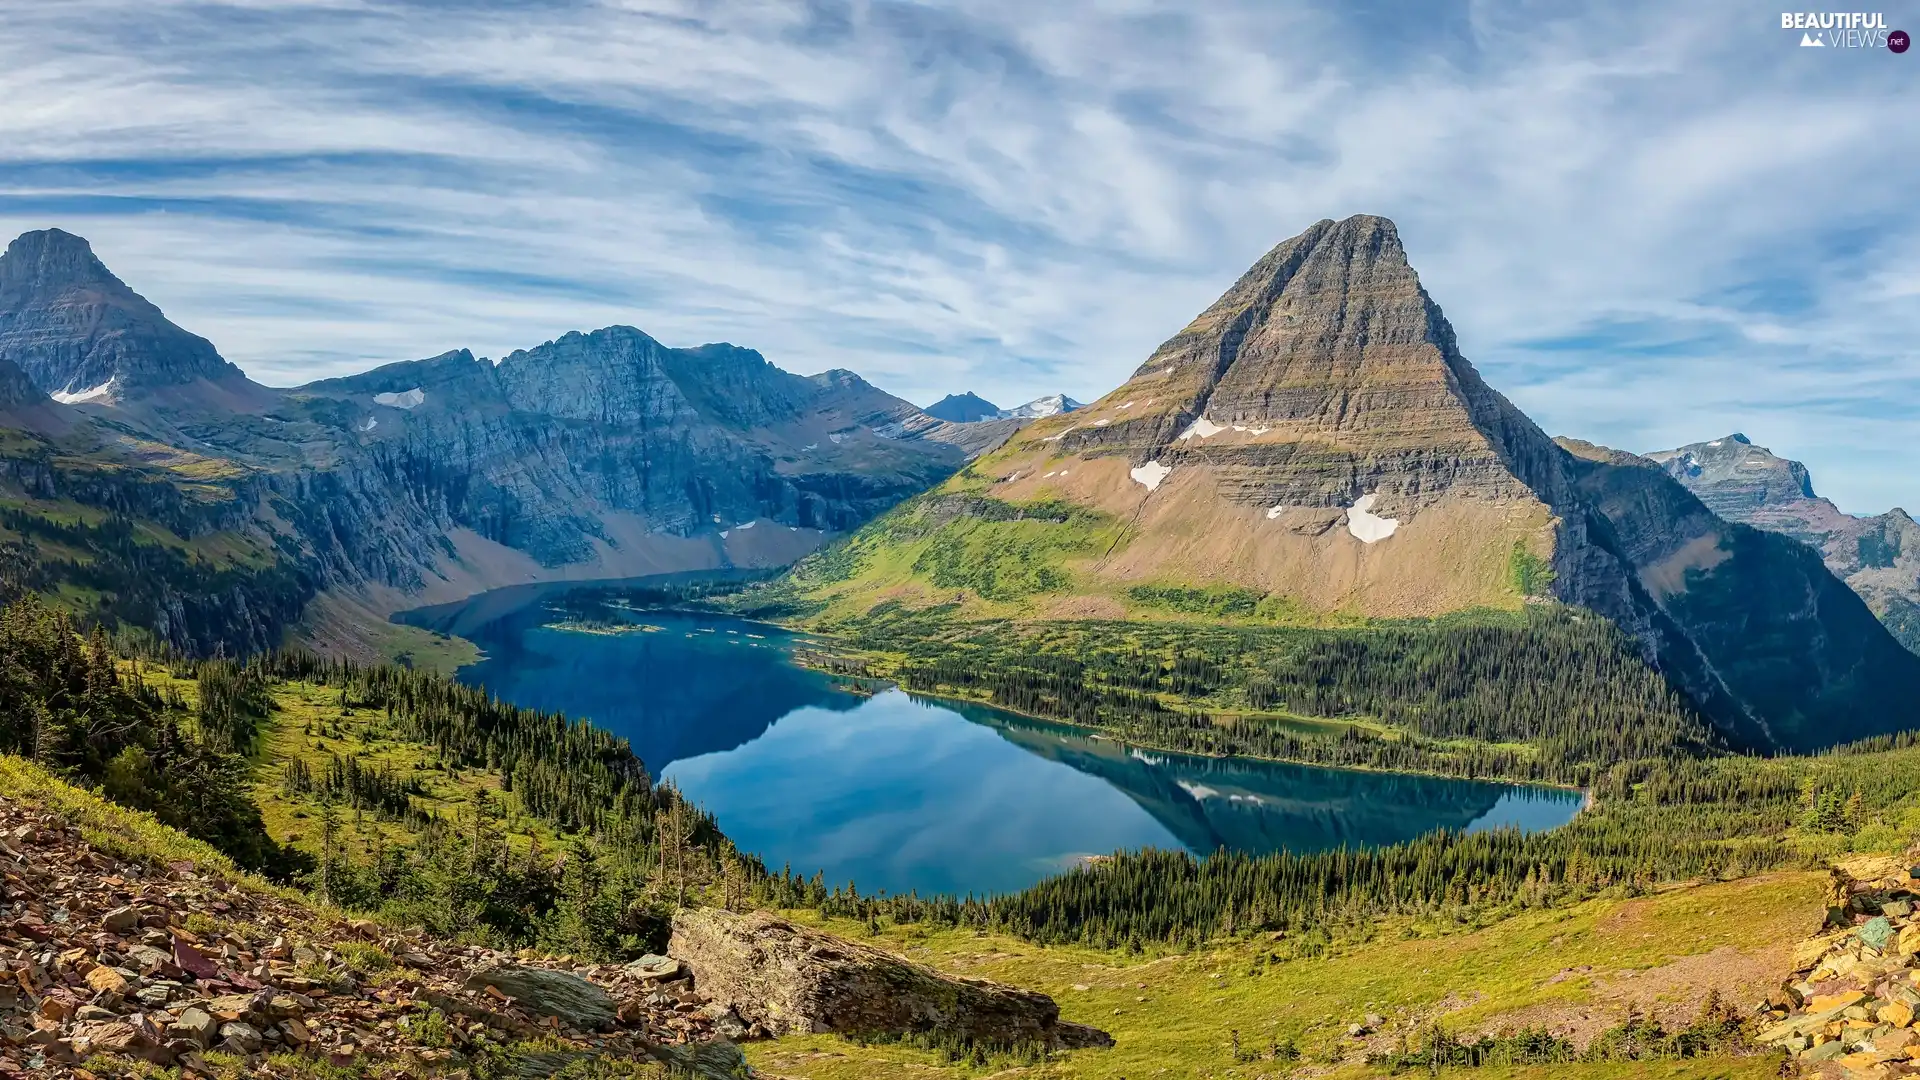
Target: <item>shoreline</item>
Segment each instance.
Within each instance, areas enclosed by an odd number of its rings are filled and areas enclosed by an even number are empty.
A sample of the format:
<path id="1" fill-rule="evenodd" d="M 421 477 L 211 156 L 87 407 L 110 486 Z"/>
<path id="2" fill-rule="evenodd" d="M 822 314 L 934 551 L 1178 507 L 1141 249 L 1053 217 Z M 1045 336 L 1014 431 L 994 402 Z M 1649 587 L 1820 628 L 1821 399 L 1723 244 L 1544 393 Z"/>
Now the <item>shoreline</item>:
<path id="1" fill-rule="evenodd" d="M 1468 775 L 1417 769 L 1392 769 L 1366 765 L 1336 764 L 1247 753 L 1211 753 L 1199 750 L 1170 747 L 1154 742 L 1138 740 L 1109 728 L 1046 716 L 989 701 L 952 694 L 907 689 L 892 677 L 864 676 L 919 699 L 954 704 L 982 706 L 1041 723 L 1066 729 L 1090 737 L 1113 741 L 1126 747 L 1213 761 L 1245 760 L 1254 762 L 1359 773 L 1411 776 L 1549 790 L 1578 794 L 1582 799 L 1575 818 L 1595 804 L 1591 789 L 1567 783 L 1502 776 Z M 790 657 L 795 666 L 830 676 L 840 674 L 801 663 Z M 799 631 L 781 624 L 777 626 L 789 633 L 802 633 L 823 636 L 818 631 Z"/>
<path id="2" fill-rule="evenodd" d="M 1248 753 L 1221 753 L 1175 747 L 1136 738 L 1109 728 L 1046 716 L 986 700 L 971 698 L 949 692 L 929 692 L 906 689 L 894 677 L 874 675 L 854 676 L 802 662 L 796 649 L 788 648 L 785 660 L 796 668 L 831 677 L 866 679 L 929 701 L 985 707 L 1042 724 L 1055 726 L 1087 737 L 1111 740 L 1125 747 L 1215 761 L 1242 759 L 1254 762 L 1360 773 L 1410 776 L 1566 792 L 1581 796 L 1574 820 L 1596 804 L 1592 790 L 1570 783 L 1507 776 L 1454 773 L 1414 768 L 1384 768 L 1363 764 L 1337 764 Z M 844 645 L 834 634 L 793 623 L 741 615 L 711 607 L 681 604 L 622 606 L 622 610 L 724 619 L 774 629 L 793 638 L 809 638 L 820 644 Z M 617 637 L 645 631 L 618 629 L 599 631 L 559 626 L 562 631 Z M 871 697 L 876 691 L 861 693 L 841 688 L 852 696 Z M 865 659 L 855 649 L 849 659 Z"/>

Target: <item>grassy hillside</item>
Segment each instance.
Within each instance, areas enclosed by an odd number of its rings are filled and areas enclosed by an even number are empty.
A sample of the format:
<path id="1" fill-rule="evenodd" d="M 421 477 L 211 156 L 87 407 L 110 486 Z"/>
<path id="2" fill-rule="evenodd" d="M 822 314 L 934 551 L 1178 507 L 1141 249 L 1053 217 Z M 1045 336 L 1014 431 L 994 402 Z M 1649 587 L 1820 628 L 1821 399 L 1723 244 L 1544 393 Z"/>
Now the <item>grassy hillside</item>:
<path id="1" fill-rule="evenodd" d="M 1026 985 L 1055 997 L 1065 1018 L 1098 1025 L 1117 1036 L 1114 1049 L 1058 1055 L 1042 1065 L 983 1055 L 977 1061 L 909 1046 L 864 1044 L 830 1036 L 792 1037 L 749 1046 L 750 1061 L 767 1076 L 801 1080 L 1032 1078 L 1115 1080 L 1126 1076 L 1371 1078 L 1406 1072 L 1366 1061 L 1368 1055 L 1392 1055 L 1438 1031 L 1471 1044 L 1485 1034 L 1533 1031 L 1531 1053 L 1563 1036 L 1603 1048 L 1589 1054 L 1651 1053 L 1677 1044 L 1652 1033 L 1717 1032 L 1688 1059 L 1600 1061 L 1444 1070 L 1450 1074 L 1492 1078 L 1758 1077 L 1778 1075 L 1779 1057 L 1746 1052 L 1721 1021 L 1700 1025 L 1702 998 L 1716 992 L 1738 1006 L 1764 993 L 1786 968 L 1791 944 L 1816 928 L 1822 908 L 1823 874 L 1795 873 L 1664 889 L 1636 898 L 1609 896 L 1570 906 L 1534 910 L 1478 927 L 1407 920 L 1381 926 L 1365 937 L 1329 942 L 1313 955 L 1295 955 L 1286 935 L 1251 934 L 1200 949 L 1133 954 L 1068 946 L 1043 947 L 994 933 L 791 914 L 833 932 L 876 943 L 943 970 Z M 152 866 L 188 860 L 274 902 L 303 902 L 241 873 L 219 853 L 141 813 L 121 808 L 18 758 L 0 757 L 0 798 L 59 812 L 100 849 Z M 278 1075 L 342 1079 L 390 1075 L 396 1063 L 365 1056 L 343 1063 L 276 1054 L 268 1063 Z M 375 988 L 392 960 L 378 947 L 334 944 Z M 345 933 L 336 911 L 309 907 L 315 940 Z M 406 1060 L 414 1075 L 462 1075 L 463 1061 Z M 255 937 L 240 908 L 199 926 Z M 216 1076 L 247 1076 L 245 1062 L 211 1053 L 207 1061 Z M 503 1047 L 509 1053 L 536 1055 L 559 1045 L 545 1040 Z M 423 1014 L 394 1008 L 402 1033 Z M 90 1062 L 95 1075 L 115 1075 L 112 1060 Z M 439 951 L 440 943 L 414 938 L 408 949 Z M 1347 1034 L 1354 1023 L 1370 1026 L 1361 1038 Z M 1624 1022 L 1642 1017 L 1626 1041 Z M 615 1070 L 608 1077 L 659 1075 Z"/>
<path id="2" fill-rule="evenodd" d="M 1002 935 L 885 924 L 877 931 L 847 920 L 812 920 L 849 937 L 873 936 L 887 947 L 954 973 L 1010 981 L 1048 993 L 1061 1003 L 1063 1018 L 1102 1027 L 1117 1038 L 1112 1051 L 1077 1054 L 1047 1065 L 949 1062 L 943 1054 L 896 1046 L 860 1046 L 822 1036 L 788 1038 L 750 1049 L 755 1067 L 791 1080 L 862 1080 L 911 1076 L 1117 1080 L 1124 1077 L 1274 1077 L 1294 1074 L 1352 1078 L 1428 1072 L 1365 1064 L 1365 1055 L 1396 1052 L 1403 1038 L 1417 1044 L 1437 1026 L 1456 1039 L 1476 1040 L 1482 1033 L 1550 1028 L 1575 1034 L 1583 1044 L 1624 1023 L 1634 1008 L 1672 1034 L 1696 1023 L 1704 997 L 1716 989 L 1743 1012 L 1787 973 L 1790 944 L 1818 929 L 1823 875 L 1794 873 L 1672 889 L 1634 900 L 1601 899 L 1566 908 L 1529 912 L 1484 928 L 1447 933 L 1411 922 L 1384 928 L 1370 940 L 1340 944 L 1313 958 L 1285 958 L 1285 935 L 1264 935 L 1194 951 L 1141 956 L 1073 947 L 1042 948 Z M 1445 1071 L 1451 1075 L 1492 1078 L 1769 1077 L 1779 1075 L 1778 1055 L 1733 1056 L 1721 1051 L 1695 1060 L 1597 1062 Z M 1380 1021 L 1361 1039 L 1347 1033 L 1371 1015 Z"/>
<path id="3" fill-rule="evenodd" d="M 1784 950 L 1820 923 L 1822 862 L 1848 851 L 1899 852 L 1920 833 L 1920 745 L 1895 739 L 1811 758 L 1682 757 L 1624 762 L 1591 776 L 1595 803 L 1569 827 L 1543 836 L 1436 837 L 1376 852 L 1267 857 L 1120 855 L 1014 896 L 974 905 L 857 896 L 759 870 L 673 794 L 653 787 L 624 745 L 562 718 L 512 708 L 430 674 L 277 655 L 248 665 L 139 663 L 105 658 L 56 614 L 27 604 L 0 612 L 0 658 L 40 676 L 11 714 L 30 714 L 64 685 L 112 702 L 129 724 L 120 751 L 69 738 L 39 745 L 46 766 L 0 760 L 0 794 L 42 800 L 133 856 L 170 855 L 224 868 L 273 850 L 286 881 L 324 901 L 458 939 L 616 960 L 658 945 L 665 914 L 684 902 L 783 907 L 844 934 L 875 937 L 935 966 L 1041 989 L 1061 1001 L 1065 1017 L 1112 1030 L 1120 1045 L 1038 1063 L 965 1048 L 945 1052 L 807 1036 L 754 1047 L 766 1074 L 803 1080 L 913 1075 L 1042 1077 L 1378 1075 L 1415 1068 L 1438 1046 L 1452 1067 L 1475 1054 L 1494 1062 L 1468 1074 L 1494 1077 L 1761 1076 L 1779 1060 L 1745 1051 L 1740 1019 L 1785 970 Z M 1351 636 L 1299 627 L 1215 627 L 1210 637 L 1182 624 L 1023 626 L 998 646 L 1033 658 L 1110 652 L 1132 664 L 1085 664 L 1105 691 L 1163 678 L 1169 698 L 1224 703 L 1258 674 Z M 1388 652 L 1351 657 L 1352 670 L 1397 672 L 1386 681 L 1320 684 L 1323 693 L 1395 692 L 1400 703 L 1421 701 L 1421 664 L 1460 667 L 1450 648 L 1526 665 L 1504 636 L 1554 612 L 1372 629 Z M 256 813 L 215 829 L 173 805 L 161 769 L 133 767 L 141 756 L 184 743 Z M 1364 731 L 1384 745 L 1415 741 L 1466 757 L 1479 738 L 1421 736 L 1410 724 L 1355 720 L 1301 736 L 1351 744 Z M 1547 629 L 1600 662 L 1606 639 L 1577 623 Z M 987 643 L 956 639 L 922 656 L 908 649 L 889 660 L 910 667 Z M 1254 712 L 1203 737 L 1232 739 Z M 201 830 L 202 841 L 171 832 L 163 821 Z M 14 726 L 7 749 L 35 749 Z M 1702 1009 L 1717 990 L 1735 1010 Z M 63 785 L 60 774 L 98 788 L 94 795 Z"/>
<path id="4" fill-rule="evenodd" d="M 1285 572 L 1267 565 L 1286 546 L 1307 541 L 1291 533 L 1259 549 L 1214 552 L 1205 514 L 1192 515 L 1193 536 L 1144 536 L 1133 504 L 1097 499 L 1051 478 L 1072 461 L 1027 461 L 1015 447 L 982 458 L 928 494 L 909 500 L 846 539 L 799 562 L 783 587 L 796 610 L 833 619 L 856 617 L 885 602 L 912 607 L 949 606 L 954 618 L 971 619 L 1046 615 L 1156 621 L 1200 614 L 1235 623 L 1329 626 L 1363 624 L 1378 606 L 1316 587 L 1292 590 Z M 1464 583 L 1446 607 L 1518 610 L 1529 596 L 1544 593 L 1552 578 L 1532 538 L 1542 523 L 1531 521 L 1473 543 L 1414 553 L 1429 566 Z M 1150 559 L 1136 545 L 1192 552 L 1193 558 L 1176 558 L 1164 551 Z M 1004 472 L 1027 478 L 1000 484 L 989 478 Z M 1410 602 L 1406 613 L 1419 613 L 1431 605 Z"/>

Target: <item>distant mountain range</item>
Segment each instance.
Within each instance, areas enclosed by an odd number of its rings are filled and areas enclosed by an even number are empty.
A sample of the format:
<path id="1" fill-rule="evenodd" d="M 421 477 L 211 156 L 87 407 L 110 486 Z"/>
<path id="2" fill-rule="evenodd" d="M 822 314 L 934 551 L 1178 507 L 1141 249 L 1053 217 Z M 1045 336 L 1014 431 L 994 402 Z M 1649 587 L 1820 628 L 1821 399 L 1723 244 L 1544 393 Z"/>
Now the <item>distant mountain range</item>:
<path id="1" fill-rule="evenodd" d="M 805 377 L 782 371 L 751 350 L 726 344 L 670 349 L 630 326 L 570 334 L 491 363 L 462 350 L 286 390 L 261 386 L 114 276 L 80 237 L 49 229 L 20 236 L 0 258 L 0 425 L 10 429 L 0 486 L 17 515 L 94 507 L 109 514 L 182 508 L 146 524 L 161 549 L 205 554 L 203 561 L 236 579 L 231 606 L 246 617 L 187 613 L 206 601 L 159 577 L 143 597 L 131 576 L 96 582 L 120 612 L 183 647 L 240 649 L 272 642 L 315 594 L 365 615 L 512 582 L 786 563 L 941 479 L 1007 433 L 940 420 L 840 369 Z M 102 569 L 47 556 L 70 542 L 48 532 L 36 542 L 38 572 L 99 577 Z M 244 582 L 267 568 L 289 581 L 270 602 Z"/>
<path id="2" fill-rule="evenodd" d="M 808 602 L 850 618 L 879 605 L 940 606 L 946 618 L 1152 619 L 1156 604 L 1234 605 L 1263 617 L 1312 621 L 1420 618 L 1557 599 L 1612 619 L 1735 745 L 1770 749 L 1817 746 L 1902 726 L 1920 692 L 1920 658 L 1902 648 L 1814 552 L 1792 539 L 1722 519 L 1655 461 L 1571 440 L 1555 441 L 1484 381 L 1459 350 L 1453 330 L 1414 274 L 1391 221 L 1366 216 L 1323 222 L 1268 252 L 1213 305 L 1153 353 L 1124 384 L 1085 408 L 1032 420 L 1000 448 L 801 569 Z"/>
<path id="3" fill-rule="evenodd" d="M 1776 456 L 1738 432 L 1719 439 L 1648 454 L 1721 517 L 1793 537 L 1820 552 L 1829 568 L 1859 594 L 1905 647 L 1920 653 L 1920 526 L 1901 508 L 1871 517 L 1855 517 L 1815 494 L 1809 472 L 1801 463 Z"/>
<path id="4" fill-rule="evenodd" d="M 1050 416 L 1083 408 L 1083 404 L 1063 394 L 1047 395 L 1010 409 L 1002 409 L 968 391 L 960 395 L 949 395 L 925 410 L 930 416 L 958 423 L 972 423 L 994 420 L 1027 420 Z"/>

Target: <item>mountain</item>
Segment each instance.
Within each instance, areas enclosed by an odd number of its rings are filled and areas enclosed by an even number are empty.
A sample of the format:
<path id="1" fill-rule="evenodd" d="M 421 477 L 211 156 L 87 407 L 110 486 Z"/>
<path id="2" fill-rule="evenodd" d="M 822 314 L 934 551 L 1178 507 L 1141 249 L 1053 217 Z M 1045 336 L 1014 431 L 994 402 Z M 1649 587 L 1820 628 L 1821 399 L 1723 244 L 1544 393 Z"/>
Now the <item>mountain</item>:
<path id="1" fill-rule="evenodd" d="M 1052 416 L 1081 409 L 1084 405 L 1063 394 L 1055 394 L 1037 398 L 1015 408 L 997 411 L 997 419 L 1032 419 Z"/>
<path id="2" fill-rule="evenodd" d="M 480 562 L 522 552 L 547 568 L 589 563 L 645 571 L 790 561 L 817 543 L 820 534 L 848 529 L 950 473 L 965 457 L 958 447 L 925 436 L 941 425 L 847 371 L 804 377 L 782 371 L 753 351 L 723 344 L 671 350 L 632 327 L 611 327 L 588 334 L 574 333 L 492 363 L 463 350 L 289 390 L 280 415 L 322 425 L 346 446 L 342 466 L 400 480 L 405 498 L 446 532 L 464 531 L 477 540 L 463 558 Z"/>
<path id="3" fill-rule="evenodd" d="M 270 648 L 296 619 L 312 643 L 350 649 L 391 611 L 511 583 L 786 563 L 944 478 L 1007 432 L 938 420 L 843 369 L 798 376 L 730 343 L 671 349 L 631 326 L 568 334 L 492 363 L 462 350 L 284 390 L 259 385 L 116 278 L 78 236 L 52 229 L 20 236 L 0 258 L 0 428 L 0 511 L 33 520 L 43 577 L 89 581 L 76 604 L 153 630 L 190 651 Z M 186 597 L 178 586 L 195 577 L 180 567 L 135 581 L 146 543 L 214 572 L 272 581 L 266 593 Z M 89 547 L 110 542 L 73 533 L 102 515 L 131 515 L 132 534 L 105 563 Z M 226 615 L 193 612 L 216 598 L 246 623 L 221 630 Z M 71 551 L 76 562 L 48 561 L 50 551 Z"/>
<path id="4" fill-rule="evenodd" d="M 63 403 L 111 399 L 149 388 L 245 379 L 239 369 L 222 359 L 209 341 L 176 327 L 155 306 L 129 288 L 99 261 L 86 240 L 57 229 L 21 234 L 0 257 L 0 356 L 18 366 L 41 390 Z"/>
<path id="5" fill-rule="evenodd" d="M 1001 411 L 999 407 L 968 391 L 959 395 L 950 394 L 924 410 L 929 416 L 955 423 L 968 423 L 997 417 Z"/>
<path id="6" fill-rule="evenodd" d="M 1815 494 L 1809 473 L 1802 463 L 1778 457 L 1738 432 L 1723 438 L 1644 455 L 1661 466 L 1721 517 L 1793 537 L 1820 552 L 1828 568 L 1863 598 L 1898 640 L 1909 649 L 1920 653 L 1920 526 L 1903 510 L 1898 508 L 1876 516 L 1858 517 L 1841 512 L 1832 502 Z"/>
<path id="7" fill-rule="evenodd" d="M 1204 313 L 1158 348 L 1125 384 L 1083 409 L 1033 420 L 1002 447 L 795 570 L 794 585 L 828 620 L 891 605 L 944 608 L 950 618 L 1165 618 L 1170 596 L 1243 595 L 1258 617 L 1360 623 L 1553 601 L 1592 609 L 1622 626 L 1652 662 L 1738 745 L 1773 748 L 1817 745 L 1901 726 L 1920 687 L 1920 663 L 1890 638 L 1862 603 L 1801 546 L 1719 519 L 1654 463 L 1595 447 L 1563 448 L 1485 382 L 1460 352 L 1452 328 L 1418 281 L 1391 221 L 1361 216 L 1319 223 L 1269 252 Z"/>

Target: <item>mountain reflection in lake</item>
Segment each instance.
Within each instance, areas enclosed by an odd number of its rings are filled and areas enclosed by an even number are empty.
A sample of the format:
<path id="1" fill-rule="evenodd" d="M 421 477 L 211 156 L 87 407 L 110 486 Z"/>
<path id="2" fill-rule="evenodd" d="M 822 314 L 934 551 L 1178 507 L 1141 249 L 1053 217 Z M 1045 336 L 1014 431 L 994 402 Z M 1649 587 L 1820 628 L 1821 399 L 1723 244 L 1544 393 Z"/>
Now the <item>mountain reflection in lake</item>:
<path id="1" fill-rule="evenodd" d="M 1016 890 L 1095 855 L 1146 846 L 1259 853 L 1383 845 L 1437 829 L 1556 828 L 1578 811 L 1579 795 L 1554 789 L 1156 752 L 982 706 L 929 701 L 893 689 L 864 699 L 789 661 L 800 638 L 769 626 L 727 618 L 596 607 L 585 621 L 578 594 L 560 611 L 550 588 L 488 593 L 461 604 L 407 613 L 406 621 L 469 637 L 486 655 L 458 676 L 519 704 L 584 717 L 629 739 L 648 767 L 715 814 L 730 838 L 768 863 L 872 891 L 977 894 Z"/>

